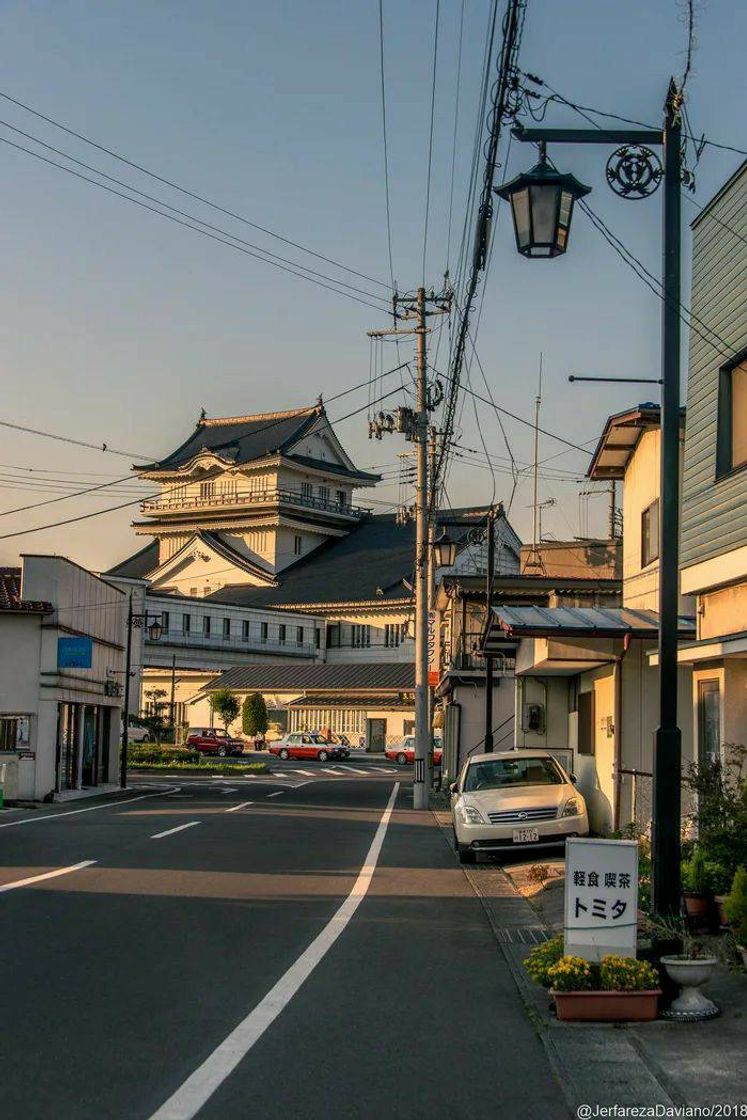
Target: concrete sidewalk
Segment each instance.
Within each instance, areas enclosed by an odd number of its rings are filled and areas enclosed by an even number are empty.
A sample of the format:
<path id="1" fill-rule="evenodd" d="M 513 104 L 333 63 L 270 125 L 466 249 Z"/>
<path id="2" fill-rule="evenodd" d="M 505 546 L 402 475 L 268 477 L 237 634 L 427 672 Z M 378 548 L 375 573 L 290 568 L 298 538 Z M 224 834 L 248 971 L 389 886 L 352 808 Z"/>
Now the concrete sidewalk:
<path id="1" fill-rule="evenodd" d="M 463 868 L 466 875 L 481 900 L 498 943 L 572 1111 L 576 1112 L 581 1106 L 680 1107 L 747 1104 L 747 974 L 734 975 L 720 965 L 707 993 L 722 1008 L 721 1018 L 697 1024 L 676 1024 L 661 1020 L 647 1024 L 570 1024 L 557 1021 L 549 994 L 527 976 L 522 963 L 534 944 L 562 930 L 563 912 L 562 860 L 543 858 L 551 873 L 544 887 L 531 881 L 528 863 L 513 863 L 505 870 L 493 862 Z M 450 837 L 451 829 L 448 813 L 437 812 L 438 821 Z"/>

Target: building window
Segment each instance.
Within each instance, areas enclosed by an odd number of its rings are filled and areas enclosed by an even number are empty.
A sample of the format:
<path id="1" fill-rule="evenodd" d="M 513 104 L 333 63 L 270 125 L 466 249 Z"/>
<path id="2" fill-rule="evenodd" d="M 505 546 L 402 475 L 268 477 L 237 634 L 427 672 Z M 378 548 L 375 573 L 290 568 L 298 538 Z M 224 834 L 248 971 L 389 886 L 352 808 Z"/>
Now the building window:
<path id="1" fill-rule="evenodd" d="M 330 495 L 330 490 L 328 486 L 319 486 L 318 491 L 318 495 L 320 499 L 324 502 L 328 502 Z"/>
<path id="2" fill-rule="evenodd" d="M 578 754 L 591 755 L 595 754 L 594 729 L 594 716 L 595 708 L 593 691 L 579 692 L 578 699 Z"/>
<path id="3" fill-rule="evenodd" d="M 223 635 L 223 639 L 229 639 L 231 631 L 231 625 L 230 618 L 224 618 L 222 623 Z"/>
<path id="4" fill-rule="evenodd" d="M 698 681 L 698 755 L 700 764 L 716 761 L 720 756 L 720 698 L 719 681 L 715 679 Z"/>
<path id="5" fill-rule="evenodd" d="M 268 623 L 262 621 L 261 626 L 261 643 L 267 643 L 268 639 Z M 247 629 L 249 624 L 246 622 Z"/>
<path id="6" fill-rule="evenodd" d="M 331 623 L 327 629 L 327 644 L 328 648 L 340 648 L 341 642 L 341 627 L 339 623 Z"/>
<path id="7" fill-rule="evenodd" d="M 352 629 L 352 636 L 351 645 L 355 648 L 366 648 L 370 647 L 370 625 L 353 624 Z"/>
<path id="8" fill-rule="evenodd" d="M 315 636 L 315 649 L 318 650 L 321 648 L 321 629 L 318 627 L 316 627 L 314 632 Z"/>
<path id="9" fill-rule="evenodd" d="M 401 624 L 386 624 L 384 630 L 384 645 L 388 648 L 398 648 L 401 638 Z"/>
<path id="10" fill-rule="evenodd" d="M 186 613 L 182 615 L 182 633 L 185 635 L 189 635 L 191 627 L 191 616 Z"/>
<path id="11" fill-rule="evenodd" d="M 211 620 L 210 616 L 203 616 L 203 636 L 207 637 L 210 636 L 211 630 Z"/>
<path id="12" fill-rule="evenodd" d="M 170 625 L 169 627 L 170 617 L 168 611 L 161 611 L 161 622 L 162 630 L 165 634 L 169 631 Z"/>
<path id="13" fill-rule="evenodd" d="M 657 499 L 648 507 L 643 512 L 641 516 L 641 566 L 645 567 L 659 558 L 659 500 Z"/>
<path id="14" fill-rule="evenodd" d="M 191 587 L 189 593 L 191 598 L 192 597 L 198 597 L 198 588 L 196 587 Z"/>
<path id="15" fill-rule="evenodd" d="M 336 490 L 336 498 L 337 504 L 340 509 L 346 508 L 347 504 L 347 496 L 345 490 Z"/>
<path id="16" fill-rule="evenodd" d="M 215 493 L 215 482 L 202 482 L 200 485 L 200 498 L 203 500 L 208 500 L 214 497 Z"/>
<path id="17" fill-rule="evenodd" d="M 304 641 L 304 630 L 303 626 L 296 626 L 296 642 L 297 646 L 302 646 Z"/>
<path id="18" fill-rule="evenodd" d="M 313 485 L 309 482 L 305 482 L 301 484 L 301 494 L 304 499 L 311 499 L 313 496 Z"/>
<path id="19" fill-rule="evenodd" d="M 718 407 L 717 450 L 717 475 L 722 476 L 736 469 L 747 465 L 747 359 L 743 354 L 741 359 L 720 369 Z"/>
<path id="20" fill-rule="evenodd" d="M 243 620 L 242 625 L 242 638 L 245 642 L 249 641 L 250 635 L 250 624 L 249 620 Z M 267 640 L 264 637 L 263 640 Z"/>
<path id="21" fill-rule="evenodd" d="M 286 641 L 286 624 L 279 624 L 278 638 L 279 644 L 283 645 Z"/>
<path id="22" fill-rule="evenodd" d="M 300 556 L 302 552 L 302 537 L 299 535 L 294 535 L 294 555 Z"/>

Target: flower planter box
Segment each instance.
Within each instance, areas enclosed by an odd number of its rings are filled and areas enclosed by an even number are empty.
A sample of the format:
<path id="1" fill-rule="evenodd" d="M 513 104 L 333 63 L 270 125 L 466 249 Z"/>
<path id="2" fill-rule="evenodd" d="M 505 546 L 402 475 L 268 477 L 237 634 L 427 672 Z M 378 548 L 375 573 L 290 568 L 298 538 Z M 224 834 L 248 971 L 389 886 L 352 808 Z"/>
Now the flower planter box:
<path id="1" fill-rule="evenodd" d="M 651 1021 L 657 1019 L 658 999 L 662 993 L 660 989 L 637 991 L 581 991 L 569 992 L 551 991 L 555 1004 L 558 1020 L 573 1021 L 621 1022 L 626 1021 Z"/>

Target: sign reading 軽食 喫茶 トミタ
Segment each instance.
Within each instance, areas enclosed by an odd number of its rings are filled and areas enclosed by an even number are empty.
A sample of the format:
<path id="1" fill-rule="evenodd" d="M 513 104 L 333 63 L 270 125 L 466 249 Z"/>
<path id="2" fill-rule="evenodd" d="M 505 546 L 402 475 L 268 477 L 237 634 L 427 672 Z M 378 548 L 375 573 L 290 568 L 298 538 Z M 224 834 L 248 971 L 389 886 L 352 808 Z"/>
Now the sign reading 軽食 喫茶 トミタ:
<path id="1" fill-rule="evenodd" d="M 609 953 L 632 957 L 636 956 L 638 897 L 638 846 L 637 841 L 570 838 L 566 841 L 565 880 L 564 951 L 596 962 Z"/>
<path id="2" fill-rule="evenodd" d="M 88 637 L 58 637 L 57 654 L 57 668 L 77 668 L 90 669 L 92 665 L 93 640 Z"/>

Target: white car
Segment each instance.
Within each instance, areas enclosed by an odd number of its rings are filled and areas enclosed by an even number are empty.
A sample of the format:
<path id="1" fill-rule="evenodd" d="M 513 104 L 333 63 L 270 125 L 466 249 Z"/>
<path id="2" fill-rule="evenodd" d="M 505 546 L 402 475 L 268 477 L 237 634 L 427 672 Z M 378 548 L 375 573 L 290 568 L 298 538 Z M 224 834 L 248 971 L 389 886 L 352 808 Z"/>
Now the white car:
<path id="1" fill-rule="evenodd" d="M 476 755 L 467 759 L 457 781 L 451 785 L 451 811 L 456 850 L 462 863 L 474 863 L 478 852 L 494 853 L 502 850 L 539 849 L 563 844 L 568 836 L 586 836 L 589 831 L 586 803 L 571 778 L 550 752 L 541 750 L 517 750 Z"/>

